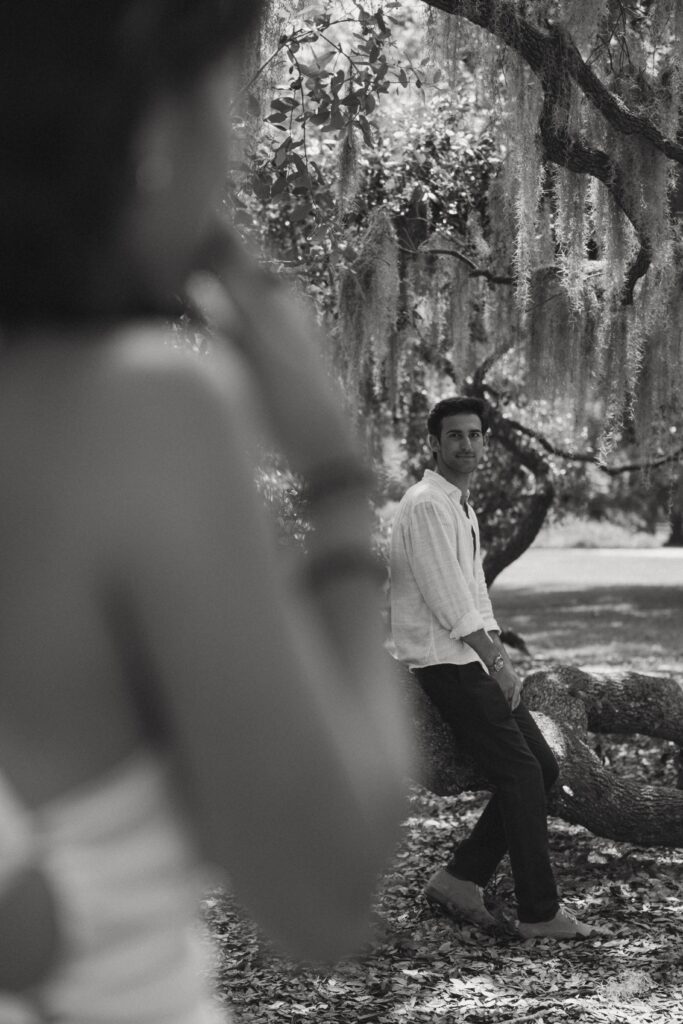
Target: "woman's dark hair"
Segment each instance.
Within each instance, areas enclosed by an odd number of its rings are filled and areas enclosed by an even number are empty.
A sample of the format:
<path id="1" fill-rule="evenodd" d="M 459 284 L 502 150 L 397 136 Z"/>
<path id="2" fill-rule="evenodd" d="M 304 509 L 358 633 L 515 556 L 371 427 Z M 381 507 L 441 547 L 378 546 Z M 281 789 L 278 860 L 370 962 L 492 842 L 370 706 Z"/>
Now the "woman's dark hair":
<path id="1" fill-rule="evenodd" d="M 161 90 L 184 89 L 244 37 L 261 15 L 265 0 L 0 0 L 0 321 L 83 312 L 86 267 L 96 256 L 131 186 L 130 147 L 135 129 L 149 99 Z"/>
<path id="2" fill-rule="evenodd" d="M 484 400 L 475 397 L 459 396 L 442 400 L 433 407 L 428 416 L 427 425 L 428 434 L 432 435 L 440 439 L 442 423 L 446 417 L 461 414 L 474 414 L 479 417 L 483 434 L 488 430 L 490 415 L 488 403 Z"/>

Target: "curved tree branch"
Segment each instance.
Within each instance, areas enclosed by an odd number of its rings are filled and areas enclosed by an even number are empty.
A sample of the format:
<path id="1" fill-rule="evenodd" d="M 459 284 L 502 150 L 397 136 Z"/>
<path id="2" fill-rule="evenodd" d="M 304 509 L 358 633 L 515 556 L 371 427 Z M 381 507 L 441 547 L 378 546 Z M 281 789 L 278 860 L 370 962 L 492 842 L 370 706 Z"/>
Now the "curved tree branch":
<path id="1" fill-rule="evenodd" d="M 611 92 L 584 60 L 568 31 L 560 23 L 550 24 L 545 33 L 520 16 L 511 0 L 422 0 L 426 4 L 449 14 L 461 17 L 489 31 L 519 53 L 542 80 L 557 76 L 563 71 L 575 82 L 587 99 L 618 132 L 627 135 L 640 135 L 669 158 L 683 164 L 683 144 L 665 135 L 652 119 L 632 111 L 620 97 Z"/>
<path id="2" fill-rule="evenodd" d="M 626 186 L 625 176 L 619 163 L 604 152 L 571 135 L 568 128 L 571 96 L 571 86 L 569 78 L 560 71 L 552 75 L 546 73 L 542 82 L 544 90 L 544 100 L 539 121 L 539 127 L 547 159 L 573 172 L 587 174 L 601 181 L 609 191 L 615 203 L 633 225 L 640 247 L 627 272 L 622 295 L 623 305 L 632 304 L 635 285 L 650 267 L 652 256 L 652 244 L 643 221 L 641 208 L 631 197 Z"/>
<path id="3" fill-rule="evenodd" d="M 586 63 L 566 30 L 561 25 L 551 25 L 545 33 L 522 17 L 510 0 L 422 0 L 426 4 L 449 14 L 462 17 L 490 32 L 520 55 L 539 78 L 544 92 L 544 101 L 538 126 L 548 160 L 575 172 L 588 174 L 600 180 L 610 192 L 615 202 L 632 224 L 641 247 L 627 272 L 621 300 L 625 305 L 632 304 L 635 285 L 647 272 L 651 263 L 653 245 L 645 226 L 639 206 L 631 197 L 626 186 L 626 177 L 620 164 L 603 151 L 572 135 L 569 129 L 569 113 L 572 83 L 618 132 L 627 135 L 638 135 L 669 158 L 683 165 L 683 147 L 677 140 L 668 138 L 651 119 L 631 111 L 625 103 L 608 89 Z"/>
<path id="4" fill-rule="evenodd" d="M 571 134 L 569 130 L 571 95 L 571 81 L 562 63 L 565 49 L 565 35 L 555 31 L 554 38 L 559 41 L 556 57 L 558 63 L 554 70 L 545 69 L 541 78 L 544 94 L 544 100 L 539 121 L 539 127 L 546 155 L 553 162 L 575 173 L 585 173 L 601 181 L 611 194 L 615 203 L 633 225 L 640 247 L 627 272 L 622 295 L 623 305 L 632 304 L 635 285 L 650 267 L 652 256 L 652 243 L 642 217 L 642 208 L 630 195 L 621 165 L 602 150 L 590 146 L 583 140 Z"/>
<path id="5" fill-rule="evenodd" d="M 512 348 L 513 344 L 512 340 L 507 340 L 500 344 L 488 357 L 487 356 L 475 370 L 472 377 L 472 385 L 474 389 L 484 390 L 485 386 L 488 391 L 489 390 L 485 384 L 485 379 L 486 375 L 499 360 Z"/>
<path id="6" fill-rule="evenodd" d="M 616 476 L 626 472 L 653 469 L 677 461 L 683 457 L 683 445 L 668 453 L 657 458 L 626 464 L 610 466 L 605 464 L 596 453 L 588 452 L 574 452 L 561 446 L 555 445 L 546 438 L 543 434 L 516 421 L 506 417 L 506 422 L 519 433 L 534 440 L 548 453 L 570 461 L 587 463 L 594 465 L 607 475 Z"/>
<path id="7" fill-rule="evenodd" d="M 436 256 L 451 256 L 466 265 L 470 269 L 470 278 L 484 277 L 492 284 L 515 285 L 516 277 L 512 275 L 498 275 L 487 269 L 479 267 L 470 257 L 456 249 L 431 248 L 412 248 L 400 247 L 403 252 L 416 257 L 423 255 Z"/>
<path id="8" fill-rule="evenodd" d="M 623 135 L 640 135 L 670 159 L 683 164 L 683 146 L 677 140 L 668 138 L 651 119 L 631 111 L 621 98 L 612 93 L 584 60 L 569 33 L 562 26 L 555 26 L 553 31 L 562 38 L 562 43 L 569 73 L 586 97 L 596 109 L 600 111 L 608 122 Z"/>
<path id="9" fill-rule="evenodd" d="M 487 551 L 484 560 L 484 573 L 489 587 L 500 572 L 523 554 L 533 542 L 544 523 L 556 495 L 552 467 L 546 458 L 517 432 L 514 425 L 494 407 L 489 408 L 489 424 L 492 437 L 514 456 L 518 463 L 532 474 L 536 482 L 536 489 L 528 498 L 523 517 L 514 526 L 511 534 L 506 536 L 504 546 L 491 545 Z M 484 389 L 477 372 L 466 388 L 466 393 L 478 397 L 483 397 Z"/>

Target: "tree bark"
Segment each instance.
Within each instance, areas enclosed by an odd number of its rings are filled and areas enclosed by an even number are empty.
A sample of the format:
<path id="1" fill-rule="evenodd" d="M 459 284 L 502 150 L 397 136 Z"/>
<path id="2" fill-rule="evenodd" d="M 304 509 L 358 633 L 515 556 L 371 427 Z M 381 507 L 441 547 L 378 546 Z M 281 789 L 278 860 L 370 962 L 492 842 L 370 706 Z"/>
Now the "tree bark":
<path id="1" fill-rule="evenodd" d="M 598 836 L 641 845 L 683 847 L 683 790 L 671 787 L 650 785 L 627 779 L 603 765 L 587 743 L 587 732 L 632 734 L 637 733 L 664 738 L 683 746 L 683 685 L 671 679 L 628 672 L 599 676 L 573 667 L 536 671 L 525 679 L 524 698 L 560 764 L 560 777 L 551 796 L 550 812 L 572 823 L 584 826 Z M 405 688 L 417 727 L 418 747 L 422 754 L 420 782 L 438 795 L 454 795 L 465 790 L 488 790 L 490 786 L 477 770 L 473 760 L 457 749 L 452 733 L 410 673 L 405 672 Z"/>
<path id="2" fill-rule="evenodd" d="M 672 547 L 679 547 L 683 546 L 683 509 L 674 508 L 671 512 L 669 520 L 670 526 L 670 534 L 666 542 L 665 546 Z"/>
<path id="3" fill-rule="evenodd" d="M 677 484 L 671 497 L 672 502 L 669 515 L 670 535 L 666 542 L 666 546 L 672 547 L 674 546 L 679 547 L 683 546 L 683 461 L 679 467 Z"/>
<path id="4" fill-rule="evenodd" d="M 489 403 L 490 428 L 491 436 L 513 455 L 517 461 L 532 473 L 536 483 L 534 494 L 529 495 L 524 514 L 499 544 L 489 544 L 483 560 L 484 576 L 489 587 L 500 573 L 522 555 L 531 545 L 537 536 L 555 499 L 555 489 L 551 465 L 544 455 L 536 449 L 532 441 L 521 434 L 511 422 Z M 475 374 L 471 384 L 466 385 L 464 393 L 486 400 L 486 387 L 483 380 L 486 371 L 482 366 Z"/>
<path id="5" fill-rule="evenodd" d="M 683 747 L 683 685 L 668 677 L 647 675 L 630 671 L 611 670 L 609 675 L 592 673 L 571 666 L 532 672 L 524 680 L 525 699 L 532 701 L 531 707 L 549 704 L 548 691 L 565 690 L 571 698 L 580 698 L 586 713 L 586 728 L 590 732 L 629 735 L 638 734 L 670 740 Z"/>
<path id="6" fill-rule="evenodd" d="M 536 482 L 536 490 L 529 498 L 525 514 L 502 546 L 491 546 L 486 552 L 483 564 L 486 582 L 489 587 L 500 573 L 522 555 L 532 544 L 544 523 L 555 498 L 555 487 L 549 462 L 522 437 L 495 409 L 491 408 L 491 434 L 533 474 Z"/>

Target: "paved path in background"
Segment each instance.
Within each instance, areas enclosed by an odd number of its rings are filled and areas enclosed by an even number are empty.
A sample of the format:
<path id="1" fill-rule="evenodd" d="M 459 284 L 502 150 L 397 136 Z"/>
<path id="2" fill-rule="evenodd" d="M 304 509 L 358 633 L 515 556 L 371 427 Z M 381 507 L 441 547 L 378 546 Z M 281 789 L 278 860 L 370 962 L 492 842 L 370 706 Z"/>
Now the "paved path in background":
<path id="1" fill-rule="evenodd" d="M 627 587 L 653 586 L 658 587 L 683 587 L 683 548 L 567 549 L 531 548 L 514 563 L 502 572 L 495 582 L 491 593 L 523 589 L 563 590 L 610 586 Z"/>

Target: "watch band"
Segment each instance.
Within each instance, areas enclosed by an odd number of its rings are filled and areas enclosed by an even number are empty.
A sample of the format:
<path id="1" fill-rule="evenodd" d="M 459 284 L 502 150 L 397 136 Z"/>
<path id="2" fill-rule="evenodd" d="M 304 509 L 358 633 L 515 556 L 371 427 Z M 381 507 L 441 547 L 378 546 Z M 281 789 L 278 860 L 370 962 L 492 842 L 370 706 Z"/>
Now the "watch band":
<path id="1" fill-rule="evenodd" d="M 498 653 L 493 660 L 487 667 L 490 674 L 496 674 L 504 668 L 505 662 L 502 654 Z"/>

